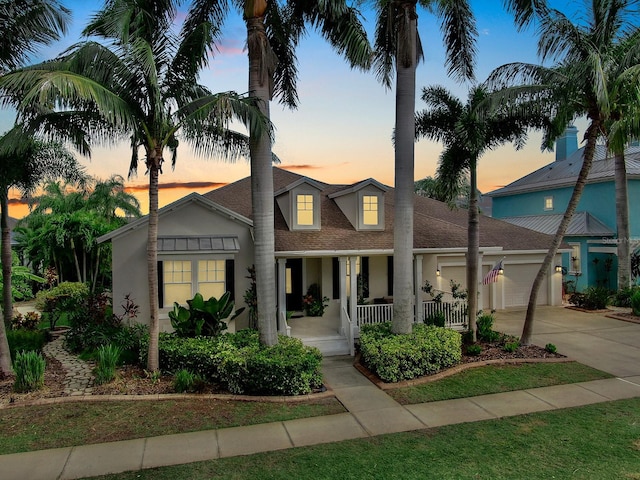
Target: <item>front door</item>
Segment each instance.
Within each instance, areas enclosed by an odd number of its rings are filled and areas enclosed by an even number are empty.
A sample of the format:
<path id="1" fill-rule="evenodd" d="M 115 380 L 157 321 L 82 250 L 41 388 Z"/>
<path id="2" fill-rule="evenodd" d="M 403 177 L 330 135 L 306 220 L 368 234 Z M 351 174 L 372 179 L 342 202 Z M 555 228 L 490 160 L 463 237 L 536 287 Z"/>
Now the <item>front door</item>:
<path id="1" fill-rule="evenodd" d="M 287 311 L 302 311 L 302 300 L 303 296 L 302 285 L 302 259 L 287 259 L 285 268 L 286 308 Z"/>

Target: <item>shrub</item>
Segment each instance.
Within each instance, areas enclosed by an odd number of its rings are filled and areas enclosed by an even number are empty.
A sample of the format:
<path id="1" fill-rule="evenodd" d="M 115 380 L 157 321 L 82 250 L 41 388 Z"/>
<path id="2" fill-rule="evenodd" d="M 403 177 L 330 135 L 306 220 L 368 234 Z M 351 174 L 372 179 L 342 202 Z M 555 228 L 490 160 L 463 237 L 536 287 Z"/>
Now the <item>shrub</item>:
<path id="1" fill-rule="evenodd" d="M 636 286 L 632 286 L 634 287 L 629 287 L 618 290 L 613 296 L 611 300 L 613 305 L 618 307 L 631 308 L 631 298 L 636 292 L 640 291 L 640 287 Z"/>
<path id="2" fill-rule="evenodd" d="M 497 332 L 493 331 L 494 316 L 491 314 L 485 314 L 478 315 L 476 322 L 477 332 L 477 337 L 481 340 L 489 342 L 493 342 L 498 340 L 501 335 Z"/>
<path id="3" fill-rule="evenodd" d="M 46 313 L 50 323 L 50 329 L 54 329 L 58 320 L 63 313 L 67 313 L 70 317 L 80 312 L 86 315 L 86 302 L 89 295 L 89 290 L 86 284 L 78 282 L 63 282 L 58 285 L 48 290 L 40 291 L 36 296 L 36 308 L 41 311 Z"/>
<path id="4" fill-rule="evenodd" d="M 439 327 L 444 327 L 445 325 L 446 318 L 444 313 L 442 312 L 435 312 L 426 318 L 424 322 L 427 325 L 433 325 Z"/>
<path id="5" fill-rule="evenodd" d="M 402 335 L 395 335 L 391 333 L 391 323 L 363 326 L 361 331 L 360 346 L 363 362 L 385 382 L 394 382 L 410 379 L 434 373 L 459 362 L 462 356 L 461 343 L 461 335 L 453 330 L 421 324 L 414 324 L 412 334 Z"/>
<path id="6" fill-rule="evenodd" d="M 482 351 L 482 346 L 477 344 L 471 344 L 466 347 L 466 351 L 468 355 L 474 356 L 478 356 Z"/>
<path id="7" fill-rule="evenodd" d="M 95 383 L 98 385 L 111 382 L 115 377 L 116 371 L 116 367 L 119 361 L 121 351 L 120 347 L 112 344 L 100 346 L 97 351 L 98 357 L 98 364 L 94 371 L 95 375 Z"/>
<path id="8" fill-rule="evenodd" d="M 545 345 L 544 349 L 549 353 L 553 354 L 557 353 L 557 348 L 554 344 L 550 343 L 549 343 Z"/>
<path id="9" fill-rule="evenodd" d="M 40 389 L 44 384 L 44 373 L 46 364 L 44 359 L 38 352 L 32 351 L 21 351 L 16 356 L 14 363 L 15 377 L 14 390 L 17 392 L 28 392 Z"/>
<path id="10" fill-rule="evenodd" d="M 40 314 L 34 311 L 30 311 L 23 315 L 20 313 L 16 313 L 13 317 L 11 323 L 11 329 L 15 330 L 19 329 L 32 330 L 37 330 L 40 322 Z"/>
<path id="11" fill-rule="evenodd" d="M 201 293 L 196 293 L 193 299 L 187 300 L 188 308 L 181 306 L 176 302 L 174 302 L 174 310 L 169 312 L 169 317 L 173 328 L 178 336 L 183 337 L 210 336 L 217 336 L 227 329 L 226 318 L 232 320 L 244 311 L 244 307 L 233 312 L 234 302 L 232 301 L 230 292 L 226 292 L 218 299 L 211 297 L 205 301 Z"/>
<path id="12" fill-rule="evenodd" d="M 16 353 L 22 351 L 30 351 L 41 352 L 46 342 L 46 332 L 39 330 L 34 331 L 30 330 L 10 330 L 6 332 L 10 350 L 11 358 L 16 358 Z"/>
<path id="13" fill-rule="evenodd" d="M 321 295 L 319 284 L 314 283 L 309 286 L 307 293 L 303 298 L 303 307 L 307 316 L 318 317 L 322 316 L 326 307 L 328 306 L 329 298 Z"/>
<path id="14" fill-rule="evenodd" d="M 227 334 L 216 337 L 181 338 L 174 335 L 164 333 L 160 334 L 159 347 L 160 368 L 166 372 L 175 372 L 183 369 L 199 374 L 204 380 L 223 385 L 232 393 L 241 394 L 288 395 L 306 394 L 321 385 L 322 377 L 320 369 L 322 357 L 317 349 L 304 346 L 300 340 L 289 337 L 281 336 L 277 345 L 270 347 L 260 345 L 258 331 L 244 330 L 234 334 Z M 146 348 L 141 347 L 141 362 L 145 362 Z"/>
<path id="15" fill-rule="evenodd" d="M 589 286 L 582 293 L 578 292 L 572 294 L 569 299 L 569 302 L 579 308 L 589 310 L 605 309 L 609 301 L 610 291 L 604 287 L 596 286 Z"/>
<path id="16" fill-rule="evenodd" d="M 512 353 L 516 352 L 520 345 L 519 341 L 511 341 L 513 342 L 508 342 L 503 346 L 503 350 L 506 352 Z"/>
<path id="17" fill-rule="evenodd" d="M 174 388 L 177 393 L 192 393 L 201 390 L 203 386 L 203 382 L 199 375 L 193 373 L 187 370 L 183 369 L 175 373 L 174 379 Z"/>
<path id="18" fill-rule="evenodd" d="M 632 311 L 635 316 L 640 316 L 640 291 L 636 291 L 631 298 L 631 305 Z"/>

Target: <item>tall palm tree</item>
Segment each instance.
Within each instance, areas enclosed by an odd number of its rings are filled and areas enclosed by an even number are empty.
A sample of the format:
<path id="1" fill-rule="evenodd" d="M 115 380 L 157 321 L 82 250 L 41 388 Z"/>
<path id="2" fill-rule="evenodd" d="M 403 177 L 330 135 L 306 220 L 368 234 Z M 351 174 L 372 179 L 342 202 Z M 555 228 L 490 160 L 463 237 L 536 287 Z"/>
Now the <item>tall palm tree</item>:
<path id="1" fill-rule="evenodd" d="M 298 103 L 296 83 L 298 74 L 295 49 L 310 24 L 354 67 L 369 68 L 371 52 L 364 29 L 358 18 L 358 12 L 347 5 L 346 0 L 331 0 L 320 2 L 313 0 L 237 0 L 230 2 L 223 0 L 194 0 L 187 24 L 195 27 L 207 18 L 215 26 L 222 25 L 233 6 L 241 13 L 247 28 L 247 46 L 249 62 L 249 94 L 257 99 L 260 110 L 268 118 L 270 114 L 270 102 L 275 95 L 286 107 L 295 108 Z M 250 129 L 251 182 L 255 254 L 254 260 L 258 309 L 258 326 L 261 344 L 273 345 L 277 342 L 275 264 L 274 209 L 271 139 L 263 133 Z M 217 30 L 212 37 L 212 42 L 217 40 Z"/>
<path id="2" fill-rule="evenodd" d="M 82 176 L 82 170 L 77 161 L 61 144 L 40 141 L 25 133 L 20 126 L 16 126 L 0 138 L 0 203 L 1 253 L 3 292 L 2 304 L 3 310 L 3 322 L 0 322 L 0 369 L 3 374 L 9 374 L 11 370 L 11 362 L 5 331 L 10 325 L 13 315 L 13 305 L 11 277 L 12 269 L 11 229 L 9 225 L 9 189 L 16 188 L 24 194 L 32 192 L 40 183 L 57 178 L 73 179 Z"/>
<path id="3" fill-rule="evenodd" d="M 59 38 L 61 33 L 65 32 L 70 16 L 69 10 L 56 0 L 31 0 L 23 2 L 16 2 L 12 0 L 1 0 L 0 5 L 0 18 L 2 18 L 2 35 L 0 39 L 0 75 L 22 65 L 27 60 L 28 56 L 36 51 L 38 47 L 49 44 Z M 0 327 L 0 376 L 12 375 L 11 361 L 4 323 Z M 3 257 L 3 269 L 8 259 Z M 10 274 L 5 274 L 3 280 L 10 278 Z M 6 224 L 2 224 L 3 232 L 6 228 Z M 4 310 L 6 315 L 7 306 L 5 302 Z M 4 292 L 12 292 L 5 288 Z M 13 309 L 8 309 L 11 314 Z"/>
<path id="4" fill-rule="evenodd" d="M 447 201 L 451 201 L 459 191 L 459 185 L 468 177 L 470 181 L 468 213 L 468 238 L 466 274 L 467 278 L 469 326 L 474 342 L 476 338 L 476 318 L 478 299 L 479 224 L 480 220 L 478 205 L 477 174 L 478 159 L 487 151 L 507 143 L 514 143 L 516 148 L 522 147 L 526 139 L 528 126 L 538 126 L 545 120 L 536 116 L 528 117 L 515 117 L 506 109 L 490 109 L 489 93 L 484 86 L 476 86 L 470 90 L 466 105 L 443 87 L 435 87 L 423 88 L 422 98 L 428 107 L 416 114 L 416 138 L 424 137 L 443 142 L 444 150 L 440 157 L 437 177 Z"/>
<path id="5" fill-rule="evenodd" d="M 18 106 L 21 116 L 44 131 L 70 139 L 81 152 L 89 153 L 91 146 L 87 140 L 112 142 L 126 138 L 130 140 L 132 155 L 129 171 L 136 173 L 139 148 L 144 150 L 144 161 L 149 177 L 149 203 L 147 253 L 150 316 L 150 342 L 147 368 L 152 371 L 158 370 L 158 285 L 157 268 L 158 186 L 167 148 L 170 152 L 172 166 L 176 160 L 179 135 L 191 143 L 199 154 L 210 156 L 218 155 L 233 160 L 248 153 L 246 136 L 228 130 L 229 121 L 238 120 L 269 138 L 269 124 L 255 107 L 254 102 L 234 93 L 214 94 L 198 83 L 198 74 L 208 61 L 207 45 L 212 34 L 212 27 L 207 21 L 176 34 L 177 0 L 108 0 L 101 11 L 92 18 L 84 33 L 104 41 L 107 45 L 86 41 L 76 45 L 56 60 L 21 70 L 0 79 L 0 86 Z"/>
<path id="6" fill-rule="evenodd" d="M 539 23 L 538 53 L 543 63 L 552 62 L 552 67 L 519 63 L 502 66 L 492 72 L 488 83 L 493 87 L 506 87 L 501 95 L 502 101 L 510 101 L 515 109 L 522 99 L 535 100 L 540 108 L 548 107 L 548 113 L 554 117 L 554 123 L 545 136 L 545 142 L 548 146 L 572 120 L 585 115 L 589 123 L 585 135 L 585 146 L 582 165 L 571 197 L 548 252 L 533 283 L 522 334 L 521 343 L 526 344 L 530 343 L 539 288 L 555 256 L 584 188 L 593 161 L 597 139 L 606 137 L 606 126 L 612 115 L 611 83 L 617 72 L 623 72 L 634 65 L 625 65 L 629 58 L 618 55 L 618 47 L 625 38 L 631 38 L 631 48 L 638 49 L 637 2 L 630 0 L 604 0 L 590 2 L 584 1 L 585 23 L 575 24 L 561 12 L 553 9 L 538 11 L 535 16 Z"/>
<path id="7" fill-rule="evenodd" d="M 394 297 L 392 330 L 396 333 L 410 333 L 414 319 L 413 300 L 413 206 L 414 180 L 415 102 L 416 67 L 423 54 L 417 30 L 417 4 L 431 11 L 440 18 L 447 52 L 448 72 L 460 78 L 472 79 L 475 54 L 475 39 L 477 32 L 468 0 L 379 0 L 375 2 L 377 16 L 374 46 L 374 67 L 378 78 L 387 88 L 391 88 L 394 72 L 396 79 L 396 103 L 394 145 L 395 151 L 394 216 Z"/>

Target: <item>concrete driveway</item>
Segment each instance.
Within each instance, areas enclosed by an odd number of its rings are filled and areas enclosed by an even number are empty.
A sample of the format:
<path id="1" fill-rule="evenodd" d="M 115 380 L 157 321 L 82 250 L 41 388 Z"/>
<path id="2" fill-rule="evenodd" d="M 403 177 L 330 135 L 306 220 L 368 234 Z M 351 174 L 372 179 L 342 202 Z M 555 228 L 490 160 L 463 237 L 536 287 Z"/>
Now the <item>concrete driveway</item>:
<path id="1" fill-rule="evenodd" d="M 532 343 L 541 346 L 551 343 L 555 344 L 559 352 L 586 365 L 602 370 L 622 378 L 640 375 L 640 324 L 627 322 L 606 317 L 603 313 L 587 313 L 561 307 L 552 307 L 544 306 L 536 309 Z M 495 330 L 514 335 L 521 336 L 526 310 L 524 308 L 496 312 Z"/>

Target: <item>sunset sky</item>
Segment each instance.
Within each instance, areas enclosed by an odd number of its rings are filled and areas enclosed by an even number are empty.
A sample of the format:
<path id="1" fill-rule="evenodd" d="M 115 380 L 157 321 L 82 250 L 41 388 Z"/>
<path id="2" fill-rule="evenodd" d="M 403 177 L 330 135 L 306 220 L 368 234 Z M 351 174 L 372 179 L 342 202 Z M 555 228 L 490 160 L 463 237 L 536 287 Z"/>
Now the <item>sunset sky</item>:
<path id="1" fill-rule="evenodd" d="M 326 182 L 348 184 L 371 177 L 393 186 L 394 158 L 391 136 L 394 123 L 394 90 L 385 90 L 372 73 L 353 71 L 313 32 L 302 41 L 298 51 L 300 108 L 295 111 L 284 110 L 276 101 L 271 104 L 272 121 L 277 129 L 274 151 L 282 161 L 281 167 Z M 496 66 L 517 61 L 537 63 L 535 34 L 533 30 L 523 33 L 516 32 L 511 17 L 505 13 L 499 0 L 491 1 L 471 1 L 479 33 L 476 78 L 481 83 Z M 202 193 L 249 175 L 249 164 L 243 160 L 231 165 L 218 159 L 198 159 L 184 141 L 179 149 L 175 171 L 168 166 L 161 177 L 160 207 L 192 191 Z M 215 92 L 233 90 L 242 94 L 247 91 L 248 62 L 244 44 L 246 29 L 239 14 L 235 13 L 229 17 L 218 52 L 202 75 L 201 81 Z M 527 146 L 519 152 L 509 145 L 485 154 L 479 164 L 479 186 L 483 193 L 499 188 L 553 160 L 553 153 L 540 151 L 540 134 L 531 132 Z M 434 16 L 421 9 L 419 13 L 419 31 L 425 53 L 425 61 L 418 66 L 416 110 L 425 107 L 420 98 L 422 88 L 431 85 L 443 85 L 465 100 L 470 84 L 448 79 L 444 67 L 444 50 L 439 26 Z M 116 174 L 127 177 L 130 154 L 127 145 L 95 147 L 91 159 L 80 160 L 91 174 L 103 178 Z M 90 14 L 101 4 L 82 0 L 62 0 L 73 13 L 73 22 L 70 31 L 61 42 L 42 50 L 36 61 L 52 58 L 80 39 L 80 33 Z M 415 179 L 434 175 L 442 146 L 423 140 L 416 144 Z M 147 210 L 147 180 L 142 163 L 137 177 L 129 179 L 126 184 L 141 200 L 145 214 Z M 0 131 L 6 131 L 13 122 L 12 112 L 2 111 L 0 115 Z M 362 10 L 368 33 L 373 33 L 375 19 L 372 11 Z M 22 217 L 27 209 L 12 204 L 11 216 Z M 576 2 L 552 2 L 562 10 L 576 7 Z M 585 124 L 578 121 L 579 135 L 583 135 Z"/>

